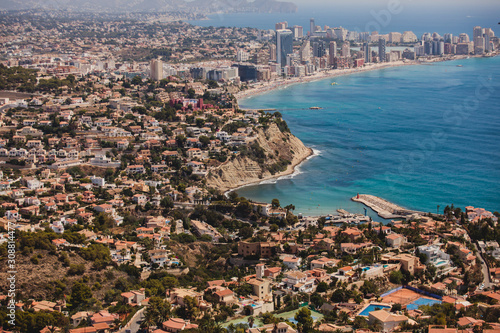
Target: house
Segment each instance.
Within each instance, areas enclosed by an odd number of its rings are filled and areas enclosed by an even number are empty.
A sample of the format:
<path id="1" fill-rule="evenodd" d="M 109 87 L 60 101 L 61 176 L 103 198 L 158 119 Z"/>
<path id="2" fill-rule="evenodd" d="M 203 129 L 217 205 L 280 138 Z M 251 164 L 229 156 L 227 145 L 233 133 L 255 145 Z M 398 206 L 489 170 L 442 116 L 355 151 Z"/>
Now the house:
<path id="1" fill-rule="evenodd" d="M 132 197 L 132 201 L 137 204 L 141 206 L 146 204 L 147 200 L 147 197 L 145 195 L 141 194 L 136 194 Z"/>
<path id="2" fill-rule="evenodd" d="M 257 278 L 253 278 L 248 281 L 248 283 L 252 286 L 253 290 L 253 294 L 259 298 L 260 299 L 266 299 L 270 297 L 271 295 L 271 284 L 269 280 L 265 279 Z"/>
<path id="3" fill-rule="evenodd" d="M 103 205 L 98 205 L 94 206 L 94 210 L 100 213 L 109 213 L 107 214 L 113 213 L 114 209 L 111 204 L 101 204 Z"/>
<path id="4" fill-rule="evenodd" d="M 77 313 L 72 316 L 71 315 L 72 326 L 75 327 L 79 326 L 82 322 L 87 320 L 92 314 L 91 312 L 77 312 Z"/>
<path id="5" fill-rule="evenodd" d="M 283 260 L 283 264 L 288 268 L 286 269 L 295 270 L 296 270 L 300 267 L 302 260 L 300 257 L 285 257 Z"/>
<path id="6" fill-rule="evenodd" d="M 195 220 L 192 220 L 191 223 L 192 227 L 193 227 L 195 232 L 200 236 L 207 235 L 211 237 L 213 241 L 219 241 L 222 237 L 222 235 L 212 226 L 204 222 L 199 221 Z"/>
<path id="7" fill-rule="evenodd" d="M 180 318 L 171 318 L 167 321 L 162 323 L 162 325 L 163 329 L 167 332 L 175 333 L 180 332 L 184 330 L 195 329 L 199 326 L 195 324 L 191 324 L 189 320 L 184 320 Z"/>
<path id="8" fill-rule="evenodd" d="M 321 257 L 317 259 L 311 261 L 310 266 L 311 269 L 317 269 L 315 268 L 325 269 L 323 268 L 328 267 L 332 268 L 336 266 L 336 265 L 341 261 L 337 259 L 333 259 L 324 257 Z"/>
<path id="9" fill-rule="evenodd" d="M 357 239 L 363 236 L 363 233 L 357 228 L 346 228 L 345 230 L 341 232 L 341 235 L 347 236 L 351 241 L 352 242 L 353 242 Z"/>
<path id="10" fill-rule="evenodd" d="M 145 291 L 143 287 L 141 290 L 134 290 L 127 292 L 122 293 L 121 295 L 123 299 L 126 304 L 132 304 L 139 305 L 145 298 Z"/>
<path id="11" fill-rule="evenodd" d="M 238 244 L 238 255 L 245 257 L 252 256 L 256 256 L 260 258 L 268 258 L 272 256 L 272 245 L 268 242 L 260 242 L 252 243 L 244 241 L 240 241 Z"/>
<path id="12" fill-rule="evenodd" d="M 377 322 L 380 322 L 381 326 L 381 332 L 388 333 L 386 332 L 391 332 L 396 329 L 399 325 L 408 321 L 408 317 L 391 313 L 385 310 L 376 310 L 378 311 L 373 311 L 369 313 L 369 324 L 372 325 Z"/>
<path id="13" fill-rule="evenodd" d="M 145 167 L 142 165 L 131 165 L 129 166 L 128 166 L 126 171 L 127 171 L 128 174 L 144 174 L 145 172 Z"/>
<path id="14" fill-rule="evenodd" d="M 19 212 L 16 210 L 7 210 L 4 215 L 7 220 L 19 220 L 20 216 Z"/>
<path id="15" fill-rule="evenodd" d="M 405 244 L 406 243 L 406 239 L 405 237 L 401 235 L 396 233 L 393 233 L 386 236 L 386 242 L 388 246 L 395 248 L 399 248 Z"/>
<path id="16" fill-rule="evenodd" d="M 264 271 L 264 276 L 268 278 L 273 279 L 273 280 L 277 278 L 281 272 L 281 267 L 269 267 L 271 268 L 266 268 Z"/>
<path id="17" fill-rule="evenodd" d="M 169 263 L 168 253 L 166 250 L 162 249 L 158 249 L 154 250 L 150 250 L 148 253 L 152 264 L 156 264 L 162 267 Z"/>
<path id="18" fill-rule="evenodd" d="M 285 277 L 283 281 L 286 285 L 286 287 L 294 291 L 301 292 L 306 292 L 304 293 L 312 292 L 315 282 L 315 278 L 304 272 L 296 271 L 285 272 Z"/>
<path id="19" fill-rule="evenodd" d="M 235 303 L 236 303 L 236 298 L 234 297 L 234 293 L 229 289 L 226 289 L 222 290 L 215 292 L 215 295 L 219 303 L 223 304 L 224 305 L 229 306 Z"/>

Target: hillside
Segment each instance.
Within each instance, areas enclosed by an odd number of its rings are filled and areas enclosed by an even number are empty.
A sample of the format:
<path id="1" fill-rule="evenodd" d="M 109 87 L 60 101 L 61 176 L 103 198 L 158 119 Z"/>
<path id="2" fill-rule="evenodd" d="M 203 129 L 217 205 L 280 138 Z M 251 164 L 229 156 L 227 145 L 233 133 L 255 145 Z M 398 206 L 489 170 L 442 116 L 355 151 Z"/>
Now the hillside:
<path id="1" fill-rule="evenodd" d="M 245 154 L 231 159 L 218 167 L 211 170 L 207 178 L 207 185 L 225 191 L 249 184 L 272 178 L 290 174 L 294 172 L 294 168 L 312 154 L 312 149 L 306 147 L 299 139 L 288 132 L 282 132 L 274 122 L 267 129 L 257 128 L 257 140 L 251 145 L 252 149 L 251 154 Z"/>
<path id="2" fill-rule="evenodd" d="M 70 252 L 68 257 L 70 265 L 84 265 L 85 269 L 85 274 L 77 273 L 70 273 L 70 267 L 65 267 L 59 256 L 51 253 L 51 251 L 43 250 L 35 250 L 27 256 L 21 253 L 16 257 L 17 278 L 16 285 L 18 288 L 18 299 L 31 298 L 37 300 L 49 300 L 60 299 L 70 294 L 72 285 L 84 276 L 88 286 L 92 288 L 93 296 L 98 299 L 102 299 L 108 290 L 112 289 L 119 278 L 127 278 L 127 273 L 115 269 L 107 270 L 92 270 L 93 262 L 83 259 L 80 255 Z M 5 293 L 7 289 L 7 272 L 3 270 L 0 274 L 0 290 Z M 38 257 L 38 263 L 33 263 L 32 258 Z M 1 260 L 0 265 L 6 265 L 5 260 Z"/>

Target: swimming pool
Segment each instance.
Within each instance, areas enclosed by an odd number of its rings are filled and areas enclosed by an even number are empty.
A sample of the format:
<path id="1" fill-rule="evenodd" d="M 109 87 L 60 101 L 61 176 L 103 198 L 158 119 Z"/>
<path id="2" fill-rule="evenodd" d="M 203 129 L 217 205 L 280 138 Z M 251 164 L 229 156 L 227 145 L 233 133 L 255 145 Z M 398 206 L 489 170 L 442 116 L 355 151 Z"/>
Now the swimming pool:
<path id="1" fill-rule="evenodd" d="M 439 304 L 443 303 L 439 300 L 431 299 L 422 297 L 412 302 L 406 306 L 407 310 L 415 310 L 419 308 L 419 307 L 423 305 L 427 305 L 431 306 L 435 304 Z"/>
<path id="2" fill-rule="evenodd" d="M 390 309 L 391 307 L 391 306 L 372 304 L 370 304 L 359 313 L 359 316 L 368 316 L 370 312 L 378 310 L 386 309 Z"/>

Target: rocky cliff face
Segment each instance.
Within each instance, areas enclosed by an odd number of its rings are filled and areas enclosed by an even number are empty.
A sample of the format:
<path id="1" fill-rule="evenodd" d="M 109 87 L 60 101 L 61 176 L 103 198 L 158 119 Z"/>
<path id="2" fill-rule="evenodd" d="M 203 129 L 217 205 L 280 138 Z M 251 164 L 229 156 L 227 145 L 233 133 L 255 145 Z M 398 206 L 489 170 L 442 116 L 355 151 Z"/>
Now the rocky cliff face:
<path id="1" fill-rule="evenodd" d="M 257 137 L 256 141 L 263 150 L 266 156 L 263 163 L 260 163 L 253 158 L 246 156 L 238 156 L 211 170 L 207 178 L 207 184 L 212 187 L 225 191 L 244 185 L 293 173 L 294 168 L 312 154 L 312 150 L 304 145 L 298 138 L 287 132 L 281 132 L 276 124 L 272 123 L 267 129 L 257 129 Z"/>

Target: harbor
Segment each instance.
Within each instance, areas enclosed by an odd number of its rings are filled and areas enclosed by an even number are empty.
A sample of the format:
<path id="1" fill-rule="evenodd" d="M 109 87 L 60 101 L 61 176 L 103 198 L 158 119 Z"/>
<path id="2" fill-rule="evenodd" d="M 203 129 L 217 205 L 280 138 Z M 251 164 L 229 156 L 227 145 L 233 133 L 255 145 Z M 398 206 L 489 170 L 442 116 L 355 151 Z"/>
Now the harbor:
<path id="1" fill-rule="evenodd" d="M 423 212 L 412 210 L 407 209 L 403 207 L 397 205 L 386 200 L 372 195 L 362 194 L 359 194 L 350 200 L 361 203 L 375 211 L 379 216 L 385 219 L 404 218 L 409 215 L 416 214 L 422 214 Z"/>

